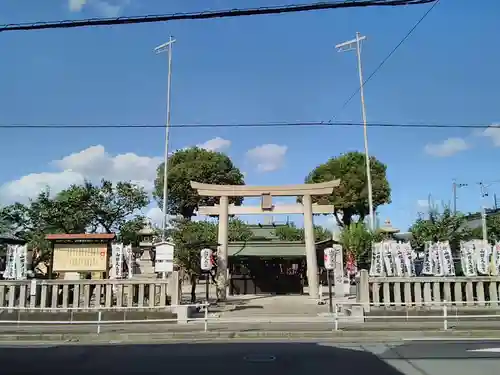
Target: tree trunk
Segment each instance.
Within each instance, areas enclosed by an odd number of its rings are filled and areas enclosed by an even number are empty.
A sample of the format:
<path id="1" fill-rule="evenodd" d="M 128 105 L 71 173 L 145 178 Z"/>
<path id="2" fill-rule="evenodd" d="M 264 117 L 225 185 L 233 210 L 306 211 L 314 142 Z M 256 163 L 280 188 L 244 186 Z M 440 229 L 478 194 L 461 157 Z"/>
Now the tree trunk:
<path id="1" fill-rule="evenodd" d="M 195 303 L 196 301 L 196 293 L 197 279 L 197 275 L 191 275 L 190 279 L 191 283 L 191 303 Z"/>

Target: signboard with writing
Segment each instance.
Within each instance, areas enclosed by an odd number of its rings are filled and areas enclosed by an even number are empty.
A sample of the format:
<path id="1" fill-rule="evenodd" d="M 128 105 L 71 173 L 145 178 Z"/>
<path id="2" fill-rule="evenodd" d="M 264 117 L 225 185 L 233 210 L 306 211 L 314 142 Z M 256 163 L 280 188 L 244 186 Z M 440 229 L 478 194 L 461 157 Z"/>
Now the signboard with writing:
<path id="1" fill-rule="evenodd" d="M 53 269 L 56 272 L 95 272 L 99 271 L 104 272 L 107 270 L 107 245 L 103 244 L 56 244 L 54 248 Z"/>

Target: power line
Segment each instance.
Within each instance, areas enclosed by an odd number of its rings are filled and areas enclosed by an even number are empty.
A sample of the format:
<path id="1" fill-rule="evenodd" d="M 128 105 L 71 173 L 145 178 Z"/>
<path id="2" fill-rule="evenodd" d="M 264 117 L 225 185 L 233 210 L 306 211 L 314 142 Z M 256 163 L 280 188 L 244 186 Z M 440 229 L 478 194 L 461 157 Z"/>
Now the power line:
<path id="1" fill-rule="evenodd" d="M 293 127 L 362 127 L 364 123 L 354 122 L 311 121 L 307 122 L 278 122 L 256 123 L 227 123 L 229 124 L 215 123 L 183 124 L 173 124 L 169 127 L 178 128 L 273 128 L 282 127 L 286 128 Z M 0 129 L 129 129 L 161 129 L 167 125 L 143 124 L 65 124 L 0 124 Z M 456 124 L 404 123 L 383 123 L 368 123 L 368 126 L 375 128 L 394 128 L 417 129 L 484 129 L 491 128 L 500 129 L 500 125 Z"/>
<path id="2" fill-rule="evenodd" d="M 362 86 L 358 87 L 348 98 L 341 107 L 338 112 L 333 118 L 333 119 L 337 118 L 340 112 L 344 110 L 354 97 L 360 92 L 361 88 L 365 86 L 379 71 L 385 64 L 393 55 L 406 41 L 423 21 L 438 4 L 441 0 L 436 0 L 432 5 L 404 36 L 400 41 L 389 53 L 379 64 L 369 76 L 363 82 Z"/>
<path id="3" fill-rule="evenodd" d="M 223 10 L 182 13 L 111 18 L 95 18 L 79 20 L 68 20 L 41 22 L 6 24 L 0 26 L 0 32 L 15 31 L 23 31 L 49 29 L 61 29 L 100 26 L 151 23 L 184 20 L 193 20 L 237 17 L 257 15 L 265 15 L 291 13 L 347 8 L 375 6 L 392 6 L 413 5 L 431 3 L 438 0 L 356 0 L 351 2 L 339 1 L 318 2 L 310 4 L 295 4 L 284 6 L 278 6 Z"/>

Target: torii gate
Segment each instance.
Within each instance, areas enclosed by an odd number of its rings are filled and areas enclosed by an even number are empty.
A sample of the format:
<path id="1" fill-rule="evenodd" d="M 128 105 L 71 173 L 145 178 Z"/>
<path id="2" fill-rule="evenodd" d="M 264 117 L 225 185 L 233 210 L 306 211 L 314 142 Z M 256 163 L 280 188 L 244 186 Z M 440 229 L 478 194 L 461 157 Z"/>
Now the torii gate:
<path id="1" fill-rule="evenodd" d="M 191 180 L 191 186 L 200 196 L 219 197 L 219 204 L 214 206 L 204 206 L 198 208 L 198 214 L 202 215 L 219 216 L 218 235 L 217 268 L 217 296 L 221 301 L 226 299 L 228 253 L 228 215 L 263 214 L 304 214 L 304 229 L 309 295 L 315 299 L 318 295 L 319 284 L 318 277 L 318 271 L 313 221 L 313 214 L 326 214 L 333 213 L 334 205 L 324 205 L 312 204 L 312 196 L 331 195 L 335 187 L 339 187 L 340 179 L 327 182 L 312 184 L 305 184 L 274 186 L 219 185 L 199 183 Z M 229 197 L 261 197 L 261 207 L 236 206 L 229 203 Z M 294 196 L 302 198 L 302 203 L 277 205 L 273 205 L 272 198 L 275 196 L 285 197 Z"/>

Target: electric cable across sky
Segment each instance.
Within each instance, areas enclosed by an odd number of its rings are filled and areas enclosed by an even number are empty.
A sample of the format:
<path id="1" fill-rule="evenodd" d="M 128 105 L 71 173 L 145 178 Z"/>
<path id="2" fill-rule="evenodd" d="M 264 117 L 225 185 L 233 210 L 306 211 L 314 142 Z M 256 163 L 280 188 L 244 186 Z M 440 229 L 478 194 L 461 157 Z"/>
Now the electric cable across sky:
<path id="1" fill-rule="evenodd" d="M 187 124 L 171 124 L 170 127 L 190 129 L 195 128 L 273 128 L 326 127 L 363 127 L 364 123 L 356 122 L 311 121 L 302 121 L 300 122 L 278 122 L 244 123 L 209 123 Z M 83 129 L 162 129 L 167 125 L 161 124 L 0 124 L 0 129 L 66 129 L 70 130 Z M 371 128 L 393 128 L 418 129 L 500 129 L 500 125 L 494 124 L 443 124 L 421 123 L 395 123 L 373 122 L 367 124 Z"/>
<path id="2" fill-rule="evenodd" d="M 175 21 L 184 20 L 196 20 L 222 18 L 230 18 L 248 16 L 266 15 L 292 13 L 360 7 L 387 6 L 400 6 L 426 4 L 436 2 L 436 0 L 354 0 L 352 1 L 333 1 L 319 2 L 304 4 L 294 4 L 283 6 L 276 6 L 252 8 L 217 10 L 209 10 L 196 12 L 124 17 L 106 18 L 94 18 L 78 20 L 70 20 L 50 21 L 23 23 L 8 24 L 0 25 L 0 32 L 19 31 L 29 31 L 51 29 L 63 29 L 102 26 L 124 25 Z"/>

